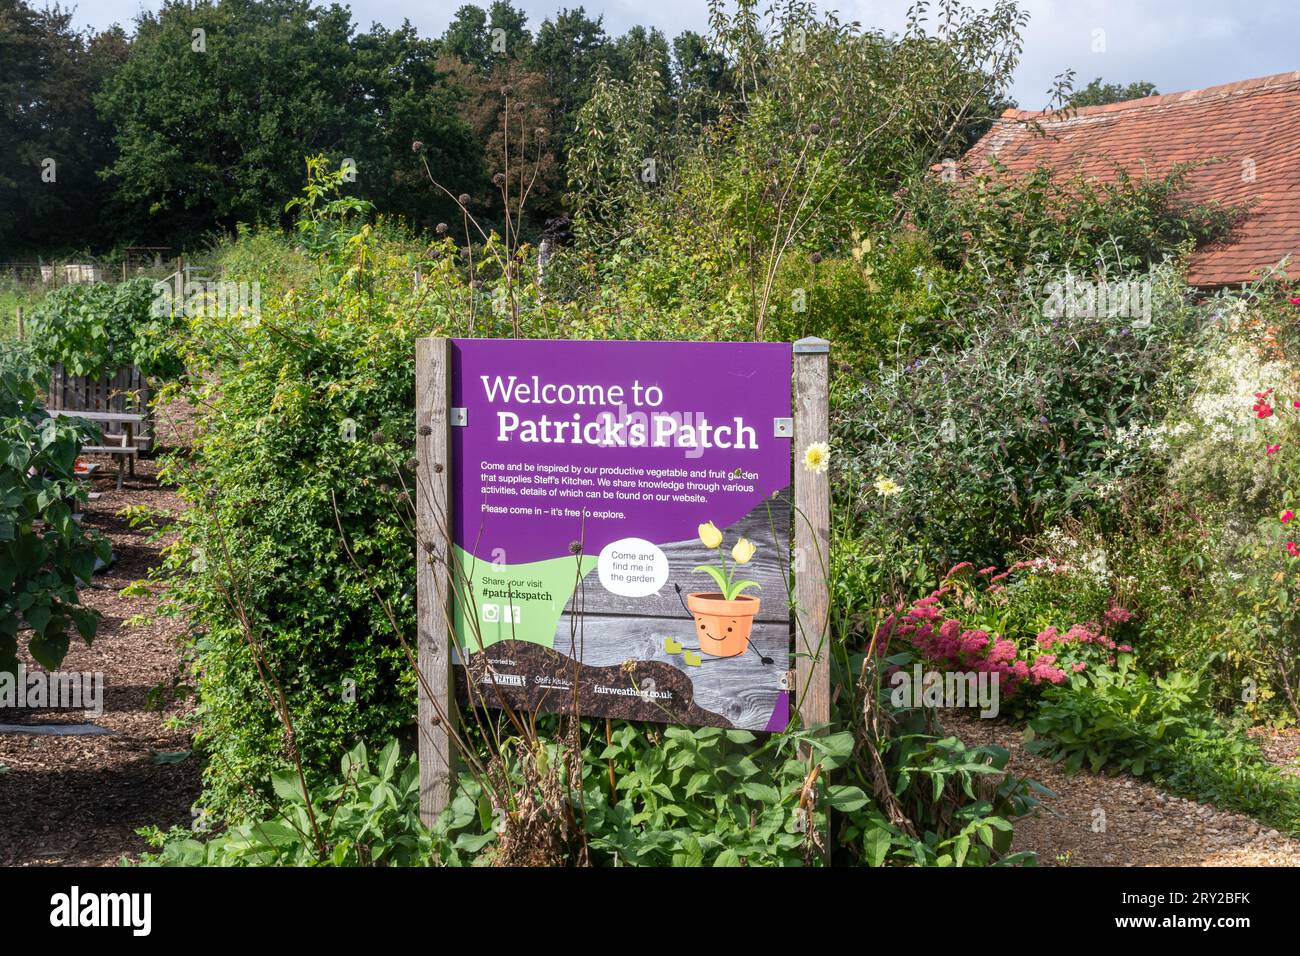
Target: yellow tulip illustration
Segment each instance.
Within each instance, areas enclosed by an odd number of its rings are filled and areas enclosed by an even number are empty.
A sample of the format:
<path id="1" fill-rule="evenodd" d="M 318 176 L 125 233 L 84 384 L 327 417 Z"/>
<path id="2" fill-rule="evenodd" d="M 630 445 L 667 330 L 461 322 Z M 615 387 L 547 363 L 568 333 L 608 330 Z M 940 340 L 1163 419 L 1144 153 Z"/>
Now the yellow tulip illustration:
<path id="1" fill-rule="evenodd" d="M 710 521 L 698 526 L 698 530 L 699 536 L 702 542 L 707 548 L 714 549 L 718 548 L 721 544 L 723 539 L 723 533 Z"/>
<path id="2" fill-rule="evenodd" d="M 728 565 L 723 533 L 711 522 L 699 525 L 700 538 L 708 548 L 718 551 L 718 566 L 700 565 L 692 573 L 706 573 L 717 585 L 717 592 L 698 591 L 687 594 L 685 603 L 696 627 L 696 639 L 700 641 L 699 652 L 685 649 L 680 642 L 667 646 L 683 647 L 683 664 L 698 667 L 702 662 L 701 654 L 717 657 L 733 657 L 744 653 L 749 643 L 754 618 L 760 608 L 760 598 L 742 593 L 750 589 L 761 589 L 758 581 L 738 578 L 741 567 L 750 563 L 759 548 L 746 537 L 739 537 L 729 552 L 734 564 Z"/>

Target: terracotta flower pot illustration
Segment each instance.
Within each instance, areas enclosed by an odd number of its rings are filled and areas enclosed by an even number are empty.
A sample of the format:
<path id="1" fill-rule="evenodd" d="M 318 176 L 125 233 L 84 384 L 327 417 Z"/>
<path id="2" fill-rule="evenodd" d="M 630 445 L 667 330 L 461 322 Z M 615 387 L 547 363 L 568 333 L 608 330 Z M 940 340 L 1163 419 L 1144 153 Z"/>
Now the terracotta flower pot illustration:
<path id="1" fill-rule="evenodd" d="M 699 537 L 705 548 L 719 552 L 719 567 L 704 565 L 694 568 L 695 572 L 708 574 L 717 583 L 720 590 L 716 592 L 696 592 L 687 594 L 687 606 L 695 621 L 695 632 L 702 653 L 717 657 L 732 657 L 743 653 L 747 648 L 754 618 L 760 606 L 759 598 L 742 595 L 743 590 L 760 586 L 753 580 L 736 580 L 736 571 L 752 559 L 757 549 L 755 545 L 744 537 L 738 539 L 730 554 L 735 566 L 728 568 L 725 554 L 720 550 L 723 540 L 723 533 L 711 521 L 699 526 Z"/>
<path id="2" fill-rule="evenodd" d="M 694 618 L 696 635 L 701 652 L 716 657 L 733 657 L 744 653 L 747 648 L 754 618 L 758 611 L 761 602 L 758 598 L 742 595 L 728 601 L 721 592 L 699 592 L 687 594 L 687 605 Z"/>

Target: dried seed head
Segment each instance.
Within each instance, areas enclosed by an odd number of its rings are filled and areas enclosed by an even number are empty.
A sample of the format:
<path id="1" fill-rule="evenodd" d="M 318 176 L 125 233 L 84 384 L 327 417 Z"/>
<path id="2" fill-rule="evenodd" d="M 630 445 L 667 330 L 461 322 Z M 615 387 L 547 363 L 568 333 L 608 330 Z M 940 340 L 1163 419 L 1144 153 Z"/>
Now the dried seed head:
<path id="1" fill-rule="evenodd" d="M 422 141 L 416 140 L 412 142 L 411 147 L 413 152 L 418 153 L 423 149 L 423 145 Z"/>
<path id="2" fill-rule="evenodd" d="M 417 470 L 419 462 L 417 458 L 413 457 L 406 460 L 406 467 L 410 470 Z"/>
<path id="3" fill-rule="evenodd" d="M 499 187 L 505 183 L 506 179 L 504 173 L 498 172 L 493 177 L 493 184 Z"/>
<path id="4" fill-rule="evenodd" d="M 427 436 L 432 434 L 432 428 L 427 425 L 423 425 L 418 427 L 418 433 L 422 436 Z"/>
<path id="5" fill-rule="evenodd" d="M 822 260 L 822 254 L 819 252 L 813 252 L 810 256 L 810 260 L 814 265 L 820 263 Z"/>
<path id="6" fill-rule="evenodd" d="M 583 550 L 583 546 L 581 542 L 575 540 L 569 544 L 569 553 L 576 555 L 581 554 Z"/>
<path id="7" fill-rule="evenodd" d="M 439 222 L 436 227 L 436 233 L 440 236 L 445 236 L 448 231 L 448 225 L 444 222 Z"/>
<path id="8" fill-rule="evenodd" d="M 463 193 L 458 196 L 458 203 L 462 206 L 467 206 L 470 201 L 470 195 L 466 193 Z"/>

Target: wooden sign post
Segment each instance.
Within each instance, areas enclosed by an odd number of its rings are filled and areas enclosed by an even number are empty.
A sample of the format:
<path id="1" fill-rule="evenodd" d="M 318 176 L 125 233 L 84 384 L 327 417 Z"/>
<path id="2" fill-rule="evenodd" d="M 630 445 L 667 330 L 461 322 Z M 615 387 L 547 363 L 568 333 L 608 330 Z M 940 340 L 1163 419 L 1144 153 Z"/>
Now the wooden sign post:
<path id="1" fill-rule="evenodd" d="M 456 760 L 456 670 L 462 674 L 461 696 L 474 705 L 772 732 L 785 729 L 796 711 L 804 728 L 829 722 L 829 485 L 827 473 L 803 465 L 808 446 L 828 442 L 828 343 L 606 342 L 420 339 L 416 346 L 416 469 L 420 796 L 422 820 L 431 826 L 451 800 Z M 792 617 L 795 665 L 790 673 Z"/>
<path id="2" fill-rule="evenodd" d="M 451 554 L 452 472 L 450 423 L 451 393 L 451 342 L 444 338 L 425 338 L 416 341 L 416 440 L 418 700 L 418 742 L 421 816 L 425 826 L 432 826 L 450 800 L 450 787 L 456 773 L 452 734 L 456 714 L 451 657 L 451 581 L 447 563 Z"/>
<path id="3" fill-rule="evenodd" d="M 829 596 L 828 592 L 830 527 L 828 471 L 814 472 L 805 468 L 801 458 L 812 444 L 829 443 L 828 379 L 829 341 L 810 337 L 794 343 L 795 526 L 796 664 L 796 706 L 804 728 L 828 723 L 830 716 Z"/>

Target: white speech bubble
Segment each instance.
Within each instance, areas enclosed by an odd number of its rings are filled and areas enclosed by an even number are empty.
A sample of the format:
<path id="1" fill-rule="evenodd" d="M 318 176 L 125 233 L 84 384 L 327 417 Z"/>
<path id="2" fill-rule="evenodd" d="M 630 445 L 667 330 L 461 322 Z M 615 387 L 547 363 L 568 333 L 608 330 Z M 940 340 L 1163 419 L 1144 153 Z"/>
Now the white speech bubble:
<path id="1" fill-rule="evenodd" d="M 604 547 L 598 558 L 598 576 L 603 587 L 610 592 L 625 597 L 644 597 L 655 593 L 661 589 L 667 581 L 669 571 L 668 558 L 657 545 L 640 538 L 626 538 L 611 543 Z"/>

